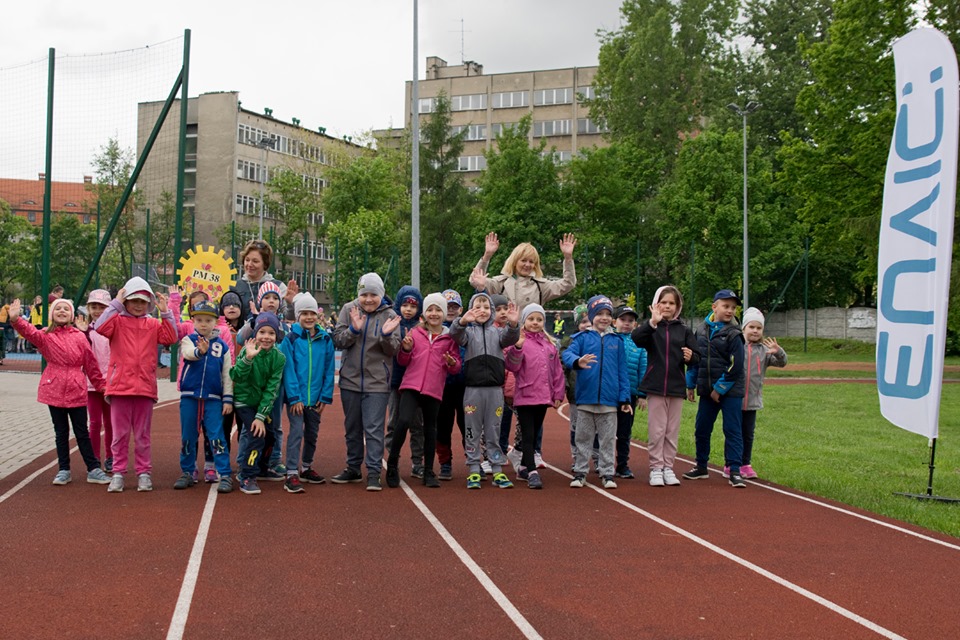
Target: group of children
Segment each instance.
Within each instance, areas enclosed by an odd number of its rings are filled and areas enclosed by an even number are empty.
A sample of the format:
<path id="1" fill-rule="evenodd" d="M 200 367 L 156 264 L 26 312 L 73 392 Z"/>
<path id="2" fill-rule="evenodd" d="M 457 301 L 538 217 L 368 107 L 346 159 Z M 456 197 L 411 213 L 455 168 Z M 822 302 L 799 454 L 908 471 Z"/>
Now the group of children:
<path id="1" fill-rule="evenodd" d="M 203 479 L 225 494 L 234 490 L 233 467 L 241 493 L 260 494 L 258 479 L 282 480 L 288 493 L 303 493 L 303 483 L 326 482 L 314 467 L 320 422 L 325 407 L 333 402 L 335 349 L 341 351 L 340 392 L 344 413 L 346 467 L 330 479 L 335 484 L 363 482 L 373 491 L 400 485 L 399 458 L 410 435 L 413 475 L 431 489 L 452 478 L 452 424 L 460 425 L 469 489 L 480 489 L 487 475 L 498 489 L 515 486 L 503 470 L 513 462 L 515 477 L 534 489 L 542 489 L 540 446 L 546 412 L 568 400 L 573 461 L 571 487 L 585 487 L 592 460 L 604 489 L 616 489 L 616 480 L 635 477 L 629 466 L 630 438 L 636 409 L 648 411 L 650 486 L 679 486 L 674 469 L 683 400 L 700 397 L 695 426 L 696 466 L 681 476 L 689 481 L 707 477 L 711 434 L 718 414 L 723 416 L 725 475 L 733 487 L 745 487 L 744 479 L 757 477 L 750 461 L 765 368 L 786 365 L 786 354 L 773 339 L 763 339 L 763 315 L 753 307 L 744 312 L 741 326 L 734 317 L 739 300 L 732 290 L 719 290 L 701 327 L 694 332 L 681 321 L 682 297 L 673 285 L 658 288 L 645 321 L 629 306 L 616 311 L 608 296 L 594 295 L 578 313 L 578 329 L 562 347 L 546 330 L 546 310 L 535 302 L 521 309 L 501 295 L 475 293 L 464 308 L 456 291 L 424 295 L 406 285 L 391 302 L 377 273 L 367 273 L 359 279 L 356 299 L 342 307 L 333 333 L 327 332 L 322 312 L 312 295 L 264 282 L 248 312 L 237 293 L 229 291 L 216 303 L 199 291 L 188 296 L 186 320 L 141 278 L 131 278 L 113 300 L 105 289 L 91 292 L 87 301 L 90 322 L 76 321 L 72 302 L 61 298 L 50 305 L 49 325 L 40 331 L 21 317 L 19 300 L 8 309 L 13 327 L 47 358 L 37 399 L 50 406 L 60 466 L 53 484 L 70 483 L 69 426 L 71 422 L 90 482 L 108 485 L 108 492 L 123 492 L 130 439 L 133 435 L 138 491 L 152 491 L 151 416 L 157 397 L 156 348 L 180 342 L 181 474 L 173 488 L 186 489 L 199 482 L 200 432 L 203 436 Z M 515 445 L 509 449 L 510 415 L 517 414 Z M 280 425 L 283 404 L 290 424 L 285 443 Z M 230 456 L 233 425 L 238 429 L 236 456 Z M 171 291 L 172 306 L 179 307 L 180 296 Z M 107 445 L 101 459 L 101 428 Z"/>

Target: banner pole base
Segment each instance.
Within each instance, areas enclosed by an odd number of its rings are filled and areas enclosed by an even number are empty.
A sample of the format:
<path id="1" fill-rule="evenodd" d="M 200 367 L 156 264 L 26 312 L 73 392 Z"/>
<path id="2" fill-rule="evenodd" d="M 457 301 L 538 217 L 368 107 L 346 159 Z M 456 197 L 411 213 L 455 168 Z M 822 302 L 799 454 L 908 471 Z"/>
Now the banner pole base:
<path id="1" fill-rule="evenodd" d="M 894 492 L 894 495 L 901 496 L 913 499 L 931 501 L 954 504 L 960 504 L 960 498 L 942 496 L 927 494 L 920 494 L 901 492 Z"/>

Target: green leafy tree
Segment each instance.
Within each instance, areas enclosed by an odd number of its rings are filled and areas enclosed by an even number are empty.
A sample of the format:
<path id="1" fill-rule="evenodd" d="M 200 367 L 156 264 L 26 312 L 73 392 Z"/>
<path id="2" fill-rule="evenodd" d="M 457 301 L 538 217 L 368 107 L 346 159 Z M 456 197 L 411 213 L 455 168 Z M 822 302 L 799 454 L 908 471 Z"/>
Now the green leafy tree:
<path id="1" fill-rule="evenodd" d="M 88 187 L 90 194 L 90 208 L 94 211 L 99 201 L 103 218 L 102 224 L 104 229 L 116 210 L 135 165 L 135 156 L 132 150 L 121 148 L 116 138 L 110 138 L 93 158 L 94 180 Z M 138 224 L 135 213 L 138 208 L 138 194 L 134 190 L 122 211 L 108 248 L 108 252 L 101 261 L 102 281 L 111 283 L 122 282 L 130 275 L 136 247 L 142 246 L 142 229 Z"/>
<path id="2" fill-rule="evenodd" d="M 326 224 L 315 226 L 313 222 L 320 219 L 321 205 L 321 179 L 320 165 L 314 162 L 300 161 L 295 164 L 277 169 L 273 172 L 267 185 L 268 192 L 265 196 L 267 209 L 275 213 L 274 219 L 282 224 L 275 226 L 273 246 L 279 267 L 278 273 L 286 276 L 293 249 L 304 242 L 305 237 L 309 239 L 310 230 L 314 229 L 314 238 L 323 238 Z"/>
<path id="3" fill-rule="evenodd" d="M 6 301 L 18 291 L 24 291 L 23 286 L 33 281 L 33 274 L 36 255 L 30 239 L 31 224 L 24 218 L 11 213 L 9 206 L 5 201 L 0 200 L 0 298 Z"/>
<path id="4" fill-rule="evenodd" d="M 79 216 L 71 213 L 59 213 L 52 216 L 50 230 L 50 285 L 59 284 L 63 286 L 67 297 L 71 296 L 80 286 L 96 250 L 96 230 L 94 225 L 83 224 Z M 35 227 L 35 244 L 39 251 L 43 228 Z"/>

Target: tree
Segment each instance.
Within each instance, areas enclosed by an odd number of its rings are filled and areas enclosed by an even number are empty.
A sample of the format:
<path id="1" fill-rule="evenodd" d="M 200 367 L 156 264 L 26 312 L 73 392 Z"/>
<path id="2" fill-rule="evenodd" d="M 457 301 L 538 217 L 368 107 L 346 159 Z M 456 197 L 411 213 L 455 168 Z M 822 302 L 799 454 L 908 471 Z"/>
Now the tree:
<path id="1" fill-rule="evenodd" d="M 321 188 L 322 180 L 318 163 L 300 159 L 294 164 L 274 170 L 267 185 L 268 192 L 265 196 L 267 209 L 274 213 L 274 218 L 282 224 L 275 228 L 273 247 L 279 266 L 279 273 L 285 273 L 293 250 L 296 246 L 301 245 L 309 235 L 309 229 L 314 228 L 315 238 L 320 238 L 324 236 L 326 224 L 314 225 L 314 220 L 319 220 L 321 210 Z"/>
<path id="2" fill-rule="evenodd" d="M 130 179 L 135 163 L 135 156 L 132 150 L 121 148 L 116 138 L 111 138 L 93 158 L 94 174 L 94 182 L 87 187 L 91 193 L 92 207 L 94 210 L 98 201 L 104 220 L 110 221 L 119 204 L 121 197 Z M 109 245 L 110 256 L 104 255 L 101 264 L 104 280 L 108 282 L 122 282 L 128 277 L 132 270 L 135 248 L 142 235 L 138 227 L 135 212 L 138 207 L 138 195 L 134 190 L 129 198 L 120 216 Z"/>
<path id="3" fill-rule="evenodd" d="M 32 253 L 32 246 L 29 240 L 31 226 L 25 218 L 11 213 L 9 206 L 5 201 L 0 200 L 0 298 L 6 300 L 18 291 L 23 291 L 22 286 L 33 280 L 33 275 L 35 260 L 39 261 L 39 254 Z"/>
<path id="4" fill-rule="evenodd" d="M 59 284 L 63 286 L 68 297 L 79 288 L 95 253 L 96 247 L 96 231 L 93 225 L 83 224 L 77 214 L 67 213 L 60 213 L 52 216 L 50 231 L 50 285 Z M 42 238 L 42 228 L 35 226 L 35 243 L 39 249 Z M 81 301 L 74 301 L 79 305 Z"/>

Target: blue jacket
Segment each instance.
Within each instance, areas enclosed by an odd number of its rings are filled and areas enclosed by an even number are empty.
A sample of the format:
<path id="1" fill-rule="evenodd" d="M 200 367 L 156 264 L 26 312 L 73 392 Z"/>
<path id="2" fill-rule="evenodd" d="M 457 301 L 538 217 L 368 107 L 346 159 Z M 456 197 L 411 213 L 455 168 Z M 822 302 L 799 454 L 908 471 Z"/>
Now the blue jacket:
<path id="1" fill-rule="evenodd" d="M 405 285 L 399 289 L 393 305 L 394 311 L 401 319 L 399 327 L 401 342 L 408 332 L 418 326 L 423 308 L 423 297 L 421 293 L 417 288 L 410 285 Z M 410 320 L 404 319 L 401 313 L 402 301 L 408 297 L 413 297 L 417 300 L 418 308 L 416 316 Z M 390 387 L 393 389 L 399 389 L 406 367 L 399 365 L 395 355 L 394 360 Z"/>
<path id="2" fill-rule="evenodd" d="M 746 379 L 744 364 L 744 339 L 740 327 L 734 323 L 723 323 L 714 321 L 712 312 L 705 319 L 703 324 L 696 333 L 700 356 L 699 364 L 688 367 L 686 377 L 687 388 L 696 388 L 699 396 L 708 396 L 714 389 L 720 396 L 737 397 L 745 397 Z"/>
<path id="3" fill-rule="evenodd" d="M 645 349 L 638 346 L 634 343 L 629 333 L 616 333 L 624 342 L 626 353 L 626 364 L 629 375 L 631 396 L 645 397 L 647 394 L 640 389 L 640 384 L 647 370 L 647 354 Z"/>
<path id="4" fill-rule="evenodd" d="M 563 351 L 562 358 L 563 364 L 577 372 L 575 391 L 577 405 L 601 405 L 618 407 L 631 402 L 630 379 L 627 370 L 627 360 L 624 340 L 616 333 L 609 332 L 602 335 L 593 329 L 573 334 L 570 345 Z M 587 354 L 594 354 L 598 358 L 587 368 L 579 368 L 579 358 Z"/>
<path id="5" fill-rule="evenodd" d="M 180 373 L 180 383 L 181 397 L 220 400 L 226 403 L 233 403 L 233 385 L 229 373 L 231 366 L 231 356 L 229 347 L 223 339 L 218 337 L 210 337 L 207 353 L 202 355 L 197 347 L 199 335 L 195 332 L 184 337 L 180 344 L 183 355 L 183 367 Z"/>
<path id="6" fill-rule="evenodd" d="M 315 334 L 311 336 L 298 323 L 294 323 L 280 345 L 280 349 L 286 358 L 283 376 L 283 385 L 287 406 L 302 402 L 306 406 L 315 406 L 319 403 L 331 404 L 334 386 L 335 352 L 331 337 L 324 329 L 318 326 Z"/>

